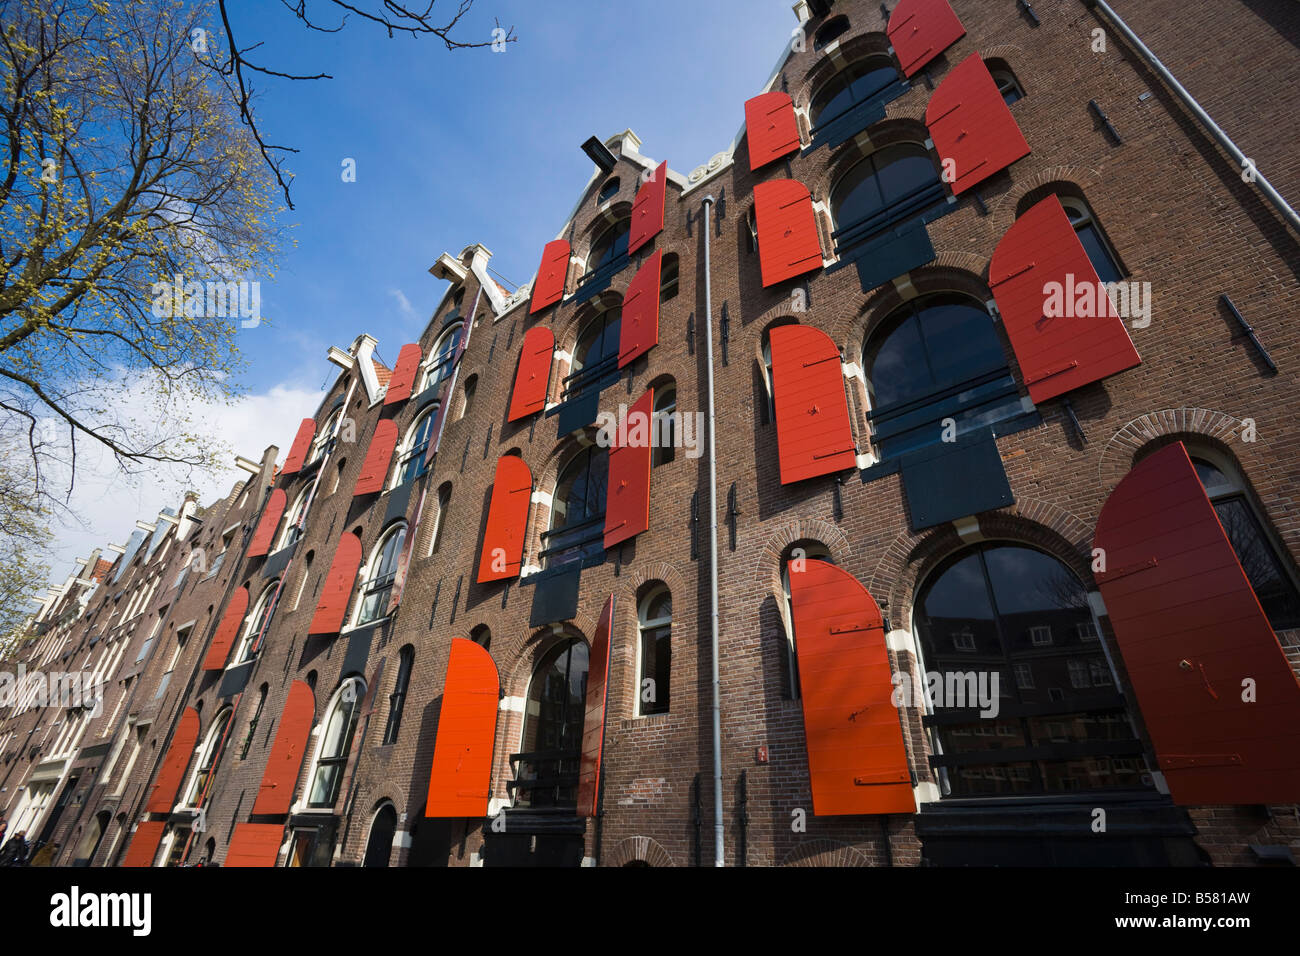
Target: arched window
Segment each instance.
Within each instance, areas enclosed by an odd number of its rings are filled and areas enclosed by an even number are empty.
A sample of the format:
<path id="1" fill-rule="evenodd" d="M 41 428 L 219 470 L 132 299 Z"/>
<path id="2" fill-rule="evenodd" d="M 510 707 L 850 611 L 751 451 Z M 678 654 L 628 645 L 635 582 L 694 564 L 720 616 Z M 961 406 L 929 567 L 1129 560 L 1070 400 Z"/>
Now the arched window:
<path id="1" fill-rule="evenodd" d="M 1006 103 L 1010 105 L 1023 98 L 1025 93 L 1014 72 L 1003 59 L 994 58 L 986 61 L 986 65 Z"/>
<path id="2" fill-rule="evenodd" d="M 1219 463 L 1212 462 L 1209 454 L 1198 451 L 1192 458 L 1193 465 L 1262 608 L 1275 631 L 1300 627 L 1300 594 L 1295 580 L 1275 548 L 1263 522 L 1246 493 L 1245 484 L 1233 463 L 1217 455 Z"/>
<path id="3" fill-rule="evenodd" d="M 855 106 L 878 98 L 889 87 L 900 79 L 897 69 L 889 57 L 877 56 L 855 62 L 839 71 L 813 95 L 810 107 L 810 118 L 814 128 L 824 125 L 842 116 Z"/>
<path id="4" fill-rule="evenodd" d="M 459 317 L 462 304 L 465 296 L 465 291 L 463 287 L 457 290 L 452 299 L 452 307 L 444 317 L 444 323 Z"/>
<path id="5" fill-rule="evenodd" d="M 637 699 L 637 713 L 643 716 L 670 712 L 670 704 L 672 596 L 667 587 L 661 585 L 652 589 L 643 597 L 638 606 L 639 634 L 638 674 L 636 687 Z"/>
<path id="6" fill-rule="evenodd" d="M 303 531 L 302 522 L 309 503 L 311 485 L 307 486 L 296 498 L 284 521 L 275 550 L 280 550 L 292 546 L 301 536 Z"/>
<path id="7" fill-rule="evenodd" d="M 246 618 L 238 649 L 232 660 L 231 667 L 236 666 L 252 659 L 260 636 L 268 625 L 273 614 L 278 597 L 280 580 L 276 579 L 262 591 L 251 614 Z"/>
<path id="8" fill-rule="evenodd" d="M 914 143 L 900 143 L 877 150 L 853 166 L 837 180 L 831 191 L 830 204 L 836 229 L 837 249 L 844 250 L 869 239 L 895 224 L 909 219 L 947 200 L 939 170 L 930 153 L 924 146 Z"/>
<path id="9" fill-rule="evenodd" d="M 240 759 L 246 759 L 252 744 L 269 692 L 269 686 L 266 682 L 259 687 L 257 704 L 252 717 L 249 722 L 247 733 L 241 752 Z"/>
<path id="10" fill-rule="evenodd" d="M 391 803 L 385 802 L 375 814 L 372 822 L 363 863 L 363 867 L 374 868 L 384 868 L 388 867 L 397 825 L 397 812 Z"/>
<path id="11" fill-rule="evenodd" d="M 490 650 L 491 642 L 491 632 L 487 625 L 481 624 L 472 629 L 470 636 L 470 640 L 479 645 L 485 650 Z"/>
<path id="12" fill-rule="evenodd" d="M 850 24 L 847 16 L 839 15 L 825 22 L 816 32 L 813 45 L 814 51 L 820 51 L 849 30 Z"/>
<path id="13" fill-rule="evenodd" d="M 405 523 L 401 522 L 385 532 L 374 550 L 366 567 L 359 593 L 360 598 L 355 624 L 359 626 L 385 617 L 388 613 L 388 603 L 407 530 Z"/>
<path id="14" fill-rule="evenodd" d="M 550 529 L 544 535 L 544 556 L 549 568 L 588 558 L 603 553 L 603 527 L 608 479 L 608 451 L 593 444 L 581 450 L 571 458 L 561 471 L 553 494 Z"/>
<path id="15" fill-rule="evenodd" d="M 439 488 L 437 494 L 437 509 L 432 521 L 428 539 L 429 543 L 427 555 L 437 554 L 441 543 L 442 532 L 446 524 L 452 490 L 451 482 L 444 482 Z"/>
<path id="16" fill-rule="evenodd" d="M 654 396 L 651 463 L 653 468 L 674 461 L 678 426 L 676 388 L 674 383 L 670 382 L 655 389 Z"/>
<path id="17" fill-rule="evenodd" d="M 1088 204 L 1080 198 L 1068 196 L 1058 196 L 1094 268 L 1102 282 L 1119 282 L 1123 277 L 1123 271 L 1119 264 L 1119 260 L 1101 230 Z"/>
<path id="18" fill-rule="evenodd" d="M 474 400 L 477 386 L 478 376 L 475 374 L 467 377 L 462 388 L 462 400 L 456 420 L 462 419 L 469 412 Z"/>
<path id="19" fill-rule="evenodd" d="M 413 645 L 406 645 L 399 651 L 399 664 L 393 692 L 390 697 L 389 713 L 382 743 L 386 745 L 396 742 L 399 732 L 413 664 L 414 650 Z"/>
<path id="20" fill-rule="evenodd" d="M 306 463 L 311 464 L 319 460 L 334 449 L 334 434 L 343 413 L 343 408 L 340 406 L 329 415 L 315 436 Z"/>
<path id="21" fill-rule="evenodd" d="M 798 324 L 794 318 L 782 318 L 774 321 L 761 333 L 761 371 L 765 393 L 763 424 L 767 424 L 775 421 L 774 391 L 773 386 L 772 358 L 770 340 L 771 329 L 786 325 Z"/>
<path id="22" fill-rule="evenodd" d="M 661 305 L 677 296 L 679 287 L 679 257 L 675 254 L 670 253 L 663 256 L 661 267 L 660 286 L 660 301 Z"/>
<path id="23" fill-rule="evenodd" d="M 802 560 L 812 560 L 823 561 L 834 564 L 834 560 L 828 548 L 820 542 L 811 540 L 802 540 L 790 545 L 783 554 L 781 562 L 781 577 L 783 592 L 783 603 L 781 609 L 786 639 L 788 694 L 789 699 L 800 699 L 799 676 L 793 620 L 789 565 L 791 561 Z"/>
<path id="24" fill-rule="evenodd" d="M 314 551 L 309 551 L 305 556 L 303 568 L 294 602 L 293 609 L 296 610 L 300 607 L 304 593 L 306 589 L 310 575 L 311 568 L 314 557 Z"/>
<path id="25" fill-rule="evenodd" d="M 307 807 L 315 809 L 331 809 L 336 802 L 366 688 L 365 683 L 361 678 L 353 677 L 344 681 L 332 700 L 324 723 L 317 754 L 309 780 Z"/>
<path id="26" fill-rule="evenodd" d="M 196 808 L 203 806 L 210 789 L 210 781 L 214 777 L 224 750 L 226 732 L 233 714 L 233 709 L 227 708 L 218 713 L 213 720 L 200 752 L 199 757 L 185 792 L 185 796 L 182 802 L 183 807 Z"/>
<path id="27" fill-rule="evenodd" d="M 89 866 L 98 851 L 111 820 L 111 813 L 106 810 L 100 812 L 86 828 L 78 844 L 74 858 L 73 866 Z"/>
<path id="28" fill-rule="evenodd" d="M 597 203 L 602 204 L 611 199 L 619 192 L 620 186 L 620 179 L 617 177 L 612 177 L 603 184 L 597 196 Z"/>
<path id="29" fill-rule="evenodd" d="M 435 389 L 451 374 L 453 361 L 464 330 L 464 323 L 457 323 L 443 332 L 436 341 L 426 363 L 418 392 L 422 393 L 431 389 Z"/>
<path id="30" fill-rule="evenodd" d="M 343 473 L 347 463 L 347 458 L 341 458 L 338 463 L 335 469 L 331 485 L 329 495 L 337 492 L 340 486 Z"/>
<path id="31" fill-rule="evenodd" d="M 585 326 L 578 338 L 564 396 L 565 401 L 576 399 L 588 390 L 602 388 L 610 378 L 617 378 L 621 315 L 621 306 L 613 306 L 604 310 Z"/>
<path id="32" fill-rule="evenodd" d="M 438 406 L 434 404 L 422 412 L 408 430 L 402 444 L 392 486 L 397 489 L 425 473 L 425 458 L 432 433 Z"/>
<path id="33" fill-rule="evenodd" d="M 587 263 L 587 274 L 592 273 L 603 267 L 612 265 L 621 258 L 627 256 L 631 223 L 631 217 L 621 217 L 609 225 L 600 233 L 592 244 Z"/>
<path id="34" fill-rule="evenodd" d="M 872 437 L 880 457 L 894 457 L 903 452 L 942 440 L 945 420 L 952 419 L 959 434 L 1023 414 L 1025 410 L 990 315 L 978 301 L 961 294 L 941 293 L 916 298 L 892 314 L 867 341 L 863 359 L 871 410 Z"/>
<path id="35" fill-rule="evenodd" d="M 583 640 L 575 638 L 556 645 L 543 657 L 533 674 L 526 699 L 521 750 L 515 769 L 515 807 L 575 809 L 585 713 L 585 701 L 589 662 L 588 646 Z"/>
<path id="36" fill-rule="evenodd" d="M 1045 553 L 1016 544 L 992 543 L 964 549 L 941 563 L 919 590 L 913 616 L 924 672 L 944 675 L 942 693 L 929 709 L 942 793 L 952 797 L 1120 789 L 1145 789 L 1151 786 L 1140 745 L 1117 688 L 1082 583 L 1066 565 Z"/>

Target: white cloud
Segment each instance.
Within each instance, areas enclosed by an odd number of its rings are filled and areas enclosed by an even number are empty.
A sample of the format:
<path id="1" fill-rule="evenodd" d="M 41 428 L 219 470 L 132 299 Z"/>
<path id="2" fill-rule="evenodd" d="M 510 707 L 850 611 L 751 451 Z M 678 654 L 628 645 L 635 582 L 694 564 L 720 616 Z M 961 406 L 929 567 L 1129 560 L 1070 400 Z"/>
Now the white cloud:
<path id="1" fill-rule="evenodd" d="M 215 403 L 193 409 L 193 421 L 229 450 L 221 459 L 223 467 L 209 472 L 184 469 L 159 469 L 152 466 L 137 475 L 123 475 L 108 454 L 82 443 L 78 450 L 77 482 L 68 505 L 82 523 L 60 529 L 51 555 L 52 579 L 61 583 L 74 568 L 73 561 L 109 543 L 125 545 L 138 519 L 152 524 L 163 508 L 179 509 L 185 489 L 198 491 L 202 507 L 227 496 L 235 483 L 251 476 L 233 465 L 236 454 L 259 462 L 268 445 L 278 445 L 278 462 L 283 462 L 301 420 L 314 414 L 323 396 L 319 390 L 283 383 L 261 394 L 251 394 L 230 405 Z M 107 551 L 102 556 L 110 560 L 115 556 Z"/>
<path id="2" fill-rule="evenodd" d="M 400 289 L 393 288 L 387 293 L 397 301 L 398 306 L 404 317 L 413 319 L 418 317 L 414 308 L 408 299 Z"/>

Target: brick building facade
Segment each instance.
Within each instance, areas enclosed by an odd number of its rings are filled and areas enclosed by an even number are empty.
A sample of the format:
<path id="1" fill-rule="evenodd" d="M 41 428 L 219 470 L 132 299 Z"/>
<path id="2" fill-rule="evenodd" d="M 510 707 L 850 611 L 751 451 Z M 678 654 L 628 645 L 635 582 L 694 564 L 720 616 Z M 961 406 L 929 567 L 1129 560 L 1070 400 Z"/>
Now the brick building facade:
<path id="1" fill-rule="evenodd" d="M 747 121 L 732 147 L 686 175 L 645 156 L 630 130 L 590 147 L 597 167 L 528 287 L 511 294 L 490 279 L 483 245 L 441 257 L 430 271 L 450 286 L 422 337 L 384 368 L 368 335 L 329 352 L 338 378 L 283 456 L 272 446 L 223 502 L 159 517 L 110 567 L 99 555 L 44 608 L 15 662 L 106 674 L 101 712 L 15 702 L 0 725 L 0 804 L 12 827 L 60 845 L 60 861 L 94 865 L 708 865 L 715 856 L 707 361 L 714 377 L 722 854 L 727 865 L 1250 864 L 1290 859 L 1300 840 L 1300 552 L 1297 336 L 1288 321 L 1300 303 L 1298 234 L 1101 9 L 1092 3 L 904 0 L 896 4 L 797 3 L 798 24 L 768 82 L 735 111 Z M 1174 0 L 1119 0 L 1111 5 L 1286 197 L 1300 195 L 1289 107 L 1300 93 L 1300 15 L 1283 0 L 1220 4 L 1193 21 Z M 898 695 L 940 674 L 934 699 Z M 1054 280 L 1064 283 L 1063 314 L 1049 304 Z M 657 439 L 636 438 L 640 411 Z M 1073 291 L 1115 282 L 1097 298 Z"/>

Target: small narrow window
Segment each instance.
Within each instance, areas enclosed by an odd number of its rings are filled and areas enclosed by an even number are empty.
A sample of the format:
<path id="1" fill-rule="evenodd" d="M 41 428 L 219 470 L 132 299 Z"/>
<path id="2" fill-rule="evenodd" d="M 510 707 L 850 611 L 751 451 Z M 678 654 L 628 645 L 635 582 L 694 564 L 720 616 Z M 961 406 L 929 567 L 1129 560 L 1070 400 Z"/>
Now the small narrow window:
<path id="1" fill-rule="evenodd" d="M 470 640 L 484 648 L 484 650 L 490 650 L 491 640 L 491 632 L 487 625 L 481 624 L 473 629 L 470 634 Z"/>
<path id="2" fill-rule="evenodd" d="M 601 188 L 597 200 L 597 204 L 602 204 L 611 199 L 619 192 L 620 186 L 620 180 L 617 176 L 606 181 Z"/>
<path id="3" fill-rule="evenodd" d="M 1060 196 L 1059 198 L 1101 282 L 1119 282 L 1124 274 L 1117 257 L 1101 230 L 1088 204 L 1082 200 L 1075 197 Z"/>
<path id="4" fill-rule="evenodd" d="M 1010 105 L 1025 97 L 1024 90 L 1013 71 L 1005 61 L 996 58 L 985 61 L 987 66 L 1005 102 Z"/>
<path id="5" fill-rule="evenodd" d="M 249 723 L 246 737 L 242 749 L 240 759 L 246 759 L 252 744 L 256 730 L 262 714 L 269 690 L 269 684 L 263 683 L 260 688 L 256 709 Z"/>
<path id="6" fill-rule="evenodd" d="M 678 421 L 675 384 L 668 384 L 656 389 L 654 399 L 651 462 L 652 468 L 674 461 L 677 438 Z"/>
<path id="7" fill-rule="evenodd" d="M 447 482 L 440 486 L 437 497 L 437 509 L 430 534 L 429 555 L 437 553 L 441 543 L 442 532 L 446 522 L 452 490 L 451 482 Z"/>
<path id="8" fill-rule="evenodd" d="M 793 560 L 815 560 L 835 563 L 829 550 L 821 541 L 798 541 L 787 549 L 781 562 L 781 576 L 784 598 L 782 608 L 786 636 L 787 674 L 788 685 L 787 693 L 788 699 L 800 699 L 800 693 L 796 638 L 794 630 L 789 565 Z"/>
<path id="9" fill-rule="evenodd" d="M 393 692 L 390 697 L 390 705 L 388 719 L 383 739 L 385 745 L 394 743 L 397 739 L 400 728 L 413 663 L 414 647 L 408 644 L 399 651 L 399 666 Z"/>
<path id="10" fill-rule="evenodd" d="M 661 304 L 674 298 L 678 295 L 679 279 L 679 260 L 677 254 L 666 254 L 663 258 L 661 268 L 660 299 Z"/>
<path id="11" fill-rule="evenodd" d="M 330 494 L 337 492 L 341 484 L 342 476 L 347 463 L 346 457 L 339 461 L 334 473 Z"/>
<path id="12" fill-rule="evenodd" d="M 672 597 L 667 588 L 659 587 L 645 596 L 639 607 L 640 646 L 639 651 L 639 676 L 637 686 L 637 711 L 640 716 L 668 713 L 670 708 L 671 643 Z"/>
<path id="13" fill-rule="evenodd" d="M 457 418 L 459 420 L 465 417 L 468 413 L 473 403 L 476 391 L 478 378 L 477 375 L 470 375 L 465 381 L 462 391 L 462 400 Z"/>
<path id="14" fill-rule="evenodd" d="M 303 570 L 295 598 L 293 608 L 296 611 L 299 607 L 309 579 L 311 567 L 314 555 L 314 551 L 309 551 L 305 557 Z"/>
<path id="15" fill-rule="evenodd" d="M 814 51 L 820 51 L 837 39 L 850 29 L 850 24 L 847 17 L 841 15 L 828 20 L 816 33 L 814 37 Z"/>

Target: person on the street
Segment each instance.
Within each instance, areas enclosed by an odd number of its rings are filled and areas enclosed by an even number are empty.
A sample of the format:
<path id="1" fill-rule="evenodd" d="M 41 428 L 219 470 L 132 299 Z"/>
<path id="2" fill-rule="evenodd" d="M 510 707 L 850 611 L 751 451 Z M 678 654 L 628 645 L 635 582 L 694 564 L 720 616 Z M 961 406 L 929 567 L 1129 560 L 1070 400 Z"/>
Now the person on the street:
<path id="1" fill-rule="evenodd" d="M 8 828 L 8 823 L 7 818 L 0 818 L 0 847 L 4 844 L 6 832 Z"/>
<path id="2" fill-rule="evenodd" d="M 25 836 L 25 831 L 18 831 L 0 850 L 0 866 L 19 866 L 25 863 L 29 849 Z"/>
<path id="3" fill-rule="evenodd" d="M 53 842 L 44 845 L 33 854 L 28 866 L 51 867 L 54 865 L 54 859 L 58 852 L 60 844 Z"/>

